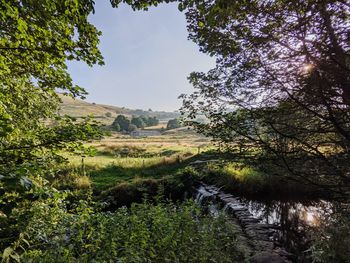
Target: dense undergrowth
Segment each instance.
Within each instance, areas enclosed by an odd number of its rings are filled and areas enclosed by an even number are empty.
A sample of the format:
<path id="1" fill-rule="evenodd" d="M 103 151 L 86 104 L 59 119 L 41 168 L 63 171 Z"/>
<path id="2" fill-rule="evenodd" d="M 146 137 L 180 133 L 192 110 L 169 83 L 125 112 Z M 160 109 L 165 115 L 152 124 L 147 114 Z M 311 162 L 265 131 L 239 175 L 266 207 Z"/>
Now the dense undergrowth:
<path id="1" fill-rule="evenodd" d="M 257 168 L 230 161 L 217 154 L 205 153 L 178 161 L 177 155 L 168 157 L 168 162 L 159 161 L 153 165 L 154 158 L 148 159 L 149 163 L 143 164 L 141 158 L 119 158 L 120 166 L 94 167 L 67 166 L 59 169 L 57 175 L 48 179 L 46 184 L 57 189 L 49 194 L 34 189 L 23 204 L 11 218 L 0 218 L 4 238 L 0 238 L 2 250 L 6 248 L 2 255 L 4 262 L 20 261 L 26 262 L 182 262 L 243 262 L 247 257 L 239 248 L 241 244 L 237 243 L 235 226 L 222 216 L 215 218 L 202 214 L 194 204 L 185 200 L 192 197 L 197 186 L 202 182 L 219 186 L 226 191 L 252 198 L 281 199 L 294 197 L 299 198 L 312 197 L 314 193 L 308 187 L 288 181 L 282 177 L 270 176 Z M 349 223 L 341 216 L 337 222 L 341 223 L 345 244 L 338 244 L 334 241 L 339 234 L 339 228 L 331 224 L 321 226 L 322 235 L 315 235 L 312 252 L 317 262 L 336 262 L 344 257 L 339 252 L 349 243 L 346 239 Z M 101 179 L 105 181 L 104 188 L 95 182 Z M 137 163 L 136 167 L 132 167 L 133 163 Z M 105 169 L 109 169 L 108 176 Z"/>
<path id="2" fill-rule="evenodd" d="M 201 213 L 200 209 L 191 202 L 186 202 L 177 205 L 158 199 L 157 205 L 146 202 L 132 205 L 129 209 L 125 207 L 120 208 L 113 213 L 106 213 L 100 212 L 87 201 L 81 200 L 69 209 L 67 205 L 67 194 L 55 193 L 52 198 L 35 202 L 31 209 L 32 216 L 18 240 L 5 250 L 3 256 L 3 262 L 9 262 L 13 260 L 25 262 L 244 262 L 246 257 L 243 251 L 237 250 L 236 229 L 223 215 L 215 218 Z"/>

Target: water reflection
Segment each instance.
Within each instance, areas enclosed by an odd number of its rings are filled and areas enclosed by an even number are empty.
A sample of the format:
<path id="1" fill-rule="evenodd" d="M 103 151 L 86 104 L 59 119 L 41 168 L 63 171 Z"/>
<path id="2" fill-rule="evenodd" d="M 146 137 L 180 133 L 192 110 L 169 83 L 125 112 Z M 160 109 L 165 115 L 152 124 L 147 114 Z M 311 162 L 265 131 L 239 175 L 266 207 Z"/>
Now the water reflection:
<path id="1" fill-rule="evenodd" d="M 296 262 L 310 262 L 310 256 L 308 250 L 310 248 L 311 236 L 311 231 L 316 231 L 318 226 L 325 220 L 328 220 L 330 215 L 334 212 L 334 206 L 329 202 L 321 200 L 301 203 L 302 202 L 286 202 L 276 201 L 267 203 L 240 199 L 241 202 L 245 204 L 249 211 L 254 217 L 259 219 L 260 223 L 277 225 L 281 227 L 276 233 L 274 241 L 284 247 L 296 256 Z"/>
<path id="2" fill-rule="evenodd" d="M 305 263 L 314 262 L 311 257 L 311 248 L 316 259 L 321 259 L 322 262 L 349 262 L 350 256 L 349 243 L 350 245 L 350 204 L 338 202 L 329 202 L 322 200 L 302 202 L 288 201 L 275 201 L 269 202 L 249 200 L 223 192 L 215 186 L 202 185 L 197 190 L 196 202 L 202 208 L 204 212 L 217 216 L 221 211 L 229 215 L 233 215 L 241 225 L 248 237 L 256 241 L 266 241 L 272 243 L 274 251 L 281 249 L 288 254 L 288 259 L 297 262 Z M 293 253 L 289 255 L 286 251 Z M 311 241 L 315 241 L 312 245 Z"/>

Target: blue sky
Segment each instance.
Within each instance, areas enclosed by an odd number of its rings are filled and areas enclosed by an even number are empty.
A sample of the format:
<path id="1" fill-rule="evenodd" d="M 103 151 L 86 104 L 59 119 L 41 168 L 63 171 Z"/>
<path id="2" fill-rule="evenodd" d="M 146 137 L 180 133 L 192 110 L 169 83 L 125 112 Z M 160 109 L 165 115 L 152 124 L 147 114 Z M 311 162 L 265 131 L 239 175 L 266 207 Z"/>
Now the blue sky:
<path id="1" fill-rule="evenodd" d="M 214 66 L 214 59 L 204 54 L 200 53 L 197 45 L 187 39 L 186 21 L 183 13 L 178 12 L 176 4 L 161 5 L 146 12 L 140 11 L 134 12 L 129 6 L 121 6 L 117 9 L 113 9 L 107 0 L 98 0 L 96 4 L 96 13 L 90 17 L 91 22 L 102 32 L 100 47 L 105 60 L 105 65 L 91 68 L 80 62 L 70 62 L 68 66 L 74 82 L 83 87 L 88 91 L 87 101 L 125 107 L 170 111 L 177 110 L 181 105 L 181 101 L 176 98 L 182 93 L 190 93 L 194 90 L 188 82 L 187 77 L 191 71 L 207 71 Z"/>

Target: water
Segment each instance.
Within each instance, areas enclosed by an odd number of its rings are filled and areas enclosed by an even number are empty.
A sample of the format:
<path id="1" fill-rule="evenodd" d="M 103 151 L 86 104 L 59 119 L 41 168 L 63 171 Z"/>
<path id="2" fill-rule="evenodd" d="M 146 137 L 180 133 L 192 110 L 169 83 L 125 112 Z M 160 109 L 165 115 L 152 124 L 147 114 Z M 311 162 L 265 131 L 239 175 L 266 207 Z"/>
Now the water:
<path id="1" fill-rule="evenodd" d="M 275 242 L 283 247 L 288 251 L 295 255 L 297 262 L 310 262 L 310 254 L 309 249 L 311 245 L 312 233 L 317 230 L 321 223 L 329 219 L 329 216 L 334 212 L 332 203 L 323 200 L 304 202 L 284 202 L 286 201 L 263 202 L 247 200 L 242 198 L 241 202 L 245 204 L 249 211 L 255 218 L 259 218 L 260 223 L 276 225 L 280 227 L 275 236 Z"/>
<path id="2" fill-rule="evenodd" d="M 262 228 L 264 229 L 264 234 L 257 237 L 257 239 L 267 240 L 273 243 L 273 247 L 280 247 L 293 254 L 293 262 L 311 262 L 309 250 L 311 242 L 311 233 L 318 228 L 323 221 L 329 220 L 329 216 L 334 212 L 334 207 L 332 203 L 322 200 L 303 202 L 281 201 L 266 202 L 260 201 L 254 201 L 224 193 L 215 187 L 202 185 L 197 191 L 196 202 L 208 212 L 215 216 L 222 210 L 229 214 L 233 214 L 241 222 L 243 229 L 253 229 L 253 232 L 245 231 L 256 239 L 255 233 L 260 233 Z"/>
<path id="3" fill-rule="evenodd" d="M 281 225 L 285 222 L 293 220 L 310 227 L 315 227 L 319 226 L 322 221 L 325 217 L 333 212 L 333 205 L 329 202 L 322 200 L 303 202 L 291 202 L 281 201 L 263 202 L 247 200 L 243 198 L 240 198 L 241 202 L 245 204 L 249 211 L 251 213 L 257 218 L 261 218 L 262 222 L 269 224 L 277 224 Z"/>

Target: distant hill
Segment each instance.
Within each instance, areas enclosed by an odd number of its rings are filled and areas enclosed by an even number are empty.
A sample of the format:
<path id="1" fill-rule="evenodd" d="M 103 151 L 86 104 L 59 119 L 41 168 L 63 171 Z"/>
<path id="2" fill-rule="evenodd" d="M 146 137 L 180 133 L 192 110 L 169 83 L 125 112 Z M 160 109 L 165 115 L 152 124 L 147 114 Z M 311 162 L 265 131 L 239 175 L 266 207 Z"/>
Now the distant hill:
<path id="1" fill-rule="evenodd" d="M 106 124 L 111 124 L 114 119 L 117 115 L 122 114 L 131 117 L 132 115 L 141 116 L 156 116 L 160 121 L 164 122 L 170 119 L 176 118 L 180 116 L 180 114 L 175 112 L 155 111 L 147 111 L 139 109 L 130 109 L 122 107 L 91 103 L 78 99 L 74 99 L 70 97 L 59 94 L 62 101 L 59 113 L 62 115 L 67 115 L 78 118 L 87 116 L 92 115 L 96 118 L 101 119 L 102 122 Z"/>

